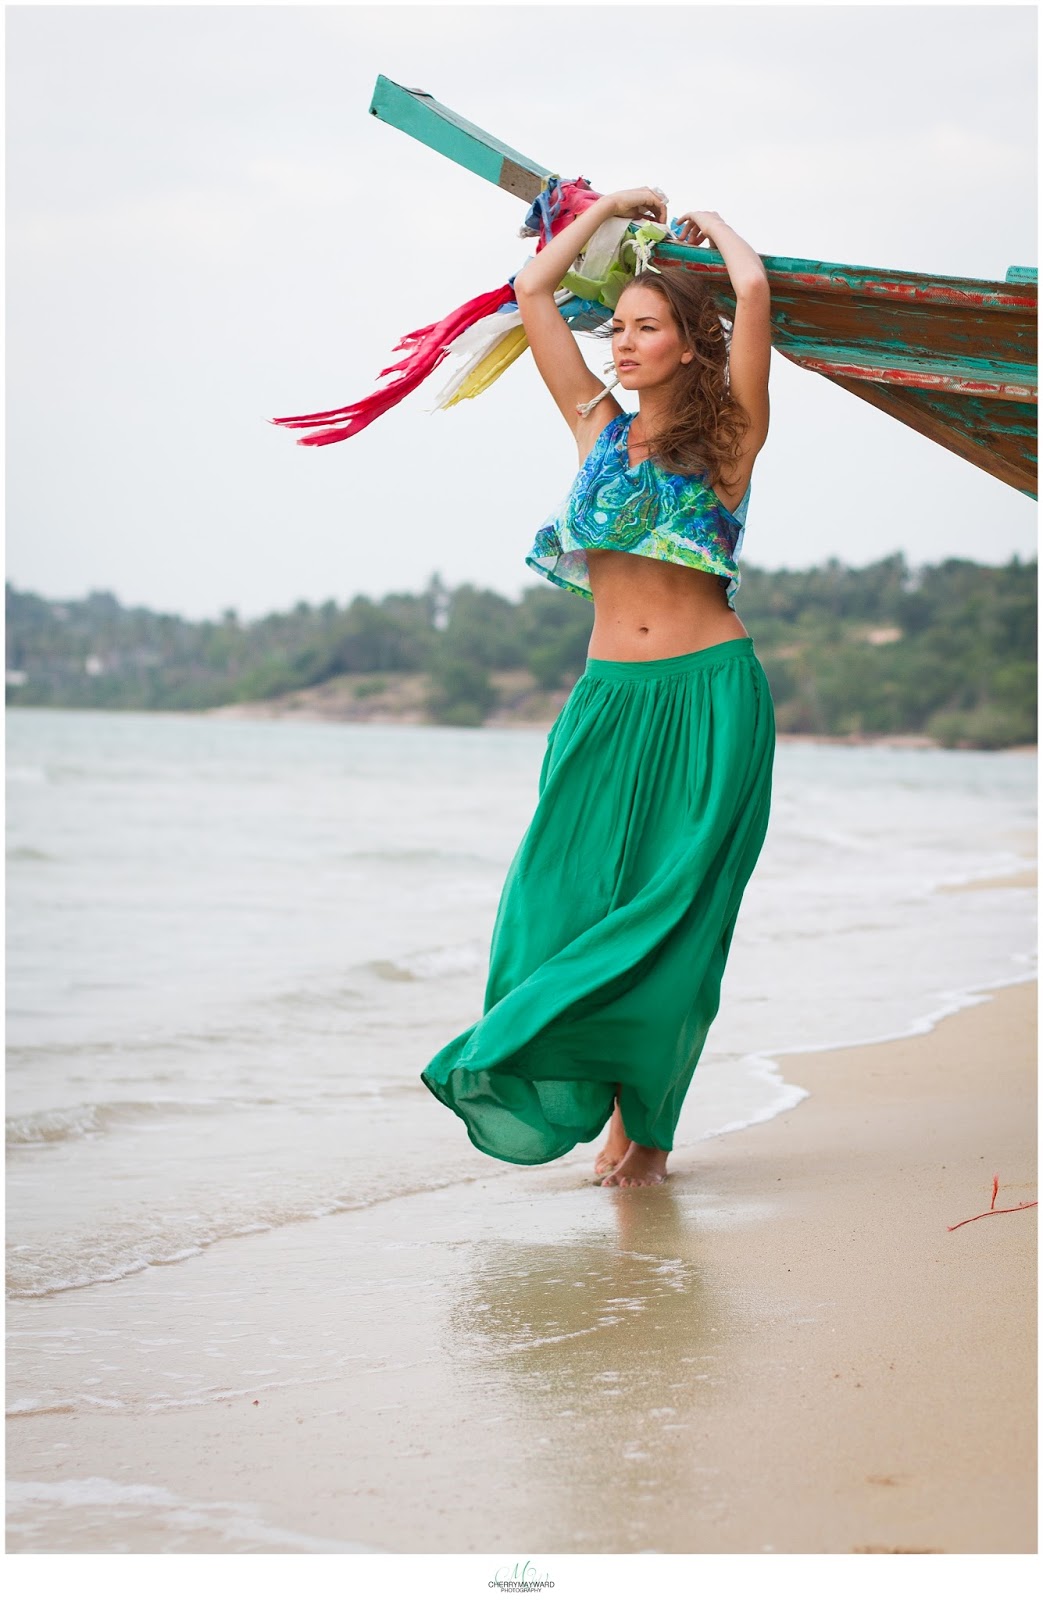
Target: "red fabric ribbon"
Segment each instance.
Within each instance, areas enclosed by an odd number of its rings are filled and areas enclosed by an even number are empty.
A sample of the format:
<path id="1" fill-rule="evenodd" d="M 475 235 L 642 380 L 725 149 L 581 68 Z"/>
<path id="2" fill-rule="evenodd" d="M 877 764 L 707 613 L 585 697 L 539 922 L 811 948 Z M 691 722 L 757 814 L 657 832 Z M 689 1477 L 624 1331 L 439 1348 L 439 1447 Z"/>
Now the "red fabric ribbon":
<path id="1" fill-rule="evenodd" d="M 390 382 L 357 402 L 324 412 L 270 419 L 277 425 L 293 429 L 318 429 L 297 441 L 300 445 L 323 445 L 339 441 L 358 433 L 421 384 L 444 358 L 451 343 L 456 337 L 483 317 L 496 311 L 513 299 L 513 288 L 508 284 L 473 298 L 440 321 L 405 335 L 393 349 L 410 352 L 380 373 L 381 378 L 398 373 Z"/>
<path id="2" fill-rule="evenodd" d="M 514 298 L 512 285 L 508 284 L 472 299 L 438 322 L 405 335 L 393 349 L 409 352 L 399 361 L 380 372 L 380 379 L 396 374 L 391 381 L 357 402 L 322 412 L 271 419 L 274 424 L 291 429 L 311 431 L 297 441 L 300 445 L 321 446 L 355 435 L 417 388 L 443 360 L 453 340 L 483 317 L 497 311 Z M 585 178 L 562 181 L 543 194 L 533 208 L 543 217 L 537 254 L 547 241 L 546 224 L 549 217 L 550 235 L 556 235 L 600 197 Z"/>

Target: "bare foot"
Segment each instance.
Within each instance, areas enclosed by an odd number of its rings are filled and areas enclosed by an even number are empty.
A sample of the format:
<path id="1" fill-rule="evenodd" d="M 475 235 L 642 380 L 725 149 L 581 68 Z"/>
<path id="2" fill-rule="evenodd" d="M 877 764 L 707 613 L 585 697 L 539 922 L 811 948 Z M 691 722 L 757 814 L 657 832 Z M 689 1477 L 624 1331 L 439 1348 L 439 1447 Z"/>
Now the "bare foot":
<path id="1" fill-rule="evenodd" d="M 606 1143 L 596 1157 L 594 1169 L 596 1176 L 603 1177 L 614 1169 L 624 1158 L 630 1145 L 630 1141 L 624 1127 L 617 1099 L 609 1126 L 609 1131 Z"/>
<path id="2" fill-rule="evenodd" d="M 666 1165 L 669 1152 L 653 1147 L 648 1147 L 631 1142 L 624 1158 L 610 1173 L 601 1180 L 601 1185 L 626 1187 L 647 1186 L 664 1182 L 667 1176 Z"/>

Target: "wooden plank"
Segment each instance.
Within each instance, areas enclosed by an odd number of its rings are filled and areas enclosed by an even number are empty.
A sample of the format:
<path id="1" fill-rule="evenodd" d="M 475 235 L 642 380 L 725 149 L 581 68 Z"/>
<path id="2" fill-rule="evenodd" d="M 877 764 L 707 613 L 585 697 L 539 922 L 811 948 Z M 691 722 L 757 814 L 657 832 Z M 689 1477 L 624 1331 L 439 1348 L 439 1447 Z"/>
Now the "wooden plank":
<path id="1" fill-rule="evenodd" d="M 909 271 L 782 257 L 760 256 L 767 273 L 786 280 L 792 287 L 807 291 L 849 291 L 868 296 L 902 300 L 914 305 L 970 305 L 984 310 L 994 307 L 1035 308 L 1038 303 L 1033 269 L 1009 269 L 1032 276 L 1001 282 L 950 276 L 920 274 Z M 654 259 L 674 261 L 690 267 L 706 266 L 711 274 L 728 281 L 723 259 L 715 250 L 665 242 L 655 246 Z"/>
<path id="2" fill-rule="evenodd" d="M 539 193 L 552 169 L 542 167 L 456 114 L 422 90 L 406 88 L 383 76 L 378 76 L 369 110 L 371 114 L 403 131 L 462 166 L 531 204 Z"/>
<path id="3" fill-rule="evenodd" d="M 826 373 L 832 382 L 1032 499 L 1036 499 L 1036 415 L 1034 407 L 1014 407 L 1008 402 L 960 402 L 947 411 L 940 396 L 928 397 Z"/>
<path id="4" fill-rule="evenodd" d="M 864 358 L 852 359 L 834 349 L 788 344 L 785 353 L 806 370 L 917 390 L 936 392 L 945 391 L 955 395 L 976 395 L 1016 401 L 1035 401 L 1037 389 L 1022 382 L 1016 368 L 1012 369 L 1007 382 L 995 374 L 993 363 L 982 363 L 990 369 L 990 377 L 954 363 L 939 371 L 937 363 L 909 362 L 899 366 L 886 362 L 874 363 Z"/>

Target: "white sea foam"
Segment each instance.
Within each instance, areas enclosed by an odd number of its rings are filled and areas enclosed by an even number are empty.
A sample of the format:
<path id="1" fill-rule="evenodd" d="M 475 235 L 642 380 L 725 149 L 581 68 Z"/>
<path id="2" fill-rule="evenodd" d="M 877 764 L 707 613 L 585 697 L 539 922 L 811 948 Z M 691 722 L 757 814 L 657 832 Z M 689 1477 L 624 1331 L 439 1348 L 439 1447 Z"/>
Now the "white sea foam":
<path id="1" fill-rule="evenodd" d="M 255 1505 L 237 1502 L 186 1499 L 156 1484 L 127 1483 L 98 1476 L 42 1482 L 9 1479 L 7 1486 L 8 1533 L 27 1540 L 46 1531 L 49 1535 L 67 1519 L 74 1530 L 83 1525 L 68 1515 L 90 1507 L 106 1511 L 105 1536 L 115 1550 L 136 1525 L 157 1525 L 173 1534 L 208 1535 L 230 1550 L 273 1549 L 311 1553 L 384 1553 L 379 1547 L 346 1541 L 323 1540 L 266 1524 Z"/>

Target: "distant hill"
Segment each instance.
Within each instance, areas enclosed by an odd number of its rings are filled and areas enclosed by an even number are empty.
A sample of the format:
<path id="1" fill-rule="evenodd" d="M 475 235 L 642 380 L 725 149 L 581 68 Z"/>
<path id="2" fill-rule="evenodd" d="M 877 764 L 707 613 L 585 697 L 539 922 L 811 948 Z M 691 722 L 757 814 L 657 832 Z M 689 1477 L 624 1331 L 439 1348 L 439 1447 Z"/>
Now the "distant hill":
<path id="1" fill-rule="evenodd" d="M 11 706 L 194 711 L 297 698 L 320 714 L 351 720 L 387 718 L 468 725 L 550 717 L 583 669 L 594 614 L 589 602 L 542 584 L 525 590 L 518 603 L 468 584 L 449 591 L 435 574 L 423 592 L 295 607 L 245 624 L 231 610 L 215 621 L 196 622 L 120 603 L 109 591 L 58 602 L 7 585 L 7 702 Z M 780 731 L 825 736 L 923 735 L 947 745 L 996 748 L 1036 742 L 1036 563 L 1013 562 L 998 568 L 957 560 L 913 570 L 898 553 L 861 569 L 834 562 L 799 572 L 744 566 L 738 609 L 770 679 Z"/>

